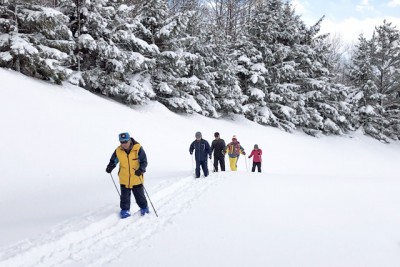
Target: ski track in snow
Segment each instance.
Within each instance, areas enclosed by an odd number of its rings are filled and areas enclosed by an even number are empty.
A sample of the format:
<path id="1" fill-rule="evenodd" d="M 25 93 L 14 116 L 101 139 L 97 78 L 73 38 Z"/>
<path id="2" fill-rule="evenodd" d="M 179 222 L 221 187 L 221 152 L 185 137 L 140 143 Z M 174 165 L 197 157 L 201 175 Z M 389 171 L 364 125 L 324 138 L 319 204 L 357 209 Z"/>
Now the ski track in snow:
<path id="1" fill-rule="evenodd" d="M 207 178 L 195 179 L 191 176 L 179 179 L 175 182 L 160 189 L 153 195 L 149 194 L 159 217 L 156 216 L 149 202 L 150 214 L 141 217 L 138 210 L 131 217 L 121 220 L 114 206 L 106 206 L 96 211 L 64 223 L 48 233 L 35 239 L 24 240 L 4 249 L 0 254 L 0 266 L 77 266 L 77 262 L 81 266 L 101 266 L 118 258 L 125 249 L 142 246 L 143 241 L 156 234 L 174 221 L 174 217 L 186 210 L 212 185 L 222 180 L 230 174 L 221 172 L 212 174 Z M 137 206 L 133 198 L 132 207 Z"/>

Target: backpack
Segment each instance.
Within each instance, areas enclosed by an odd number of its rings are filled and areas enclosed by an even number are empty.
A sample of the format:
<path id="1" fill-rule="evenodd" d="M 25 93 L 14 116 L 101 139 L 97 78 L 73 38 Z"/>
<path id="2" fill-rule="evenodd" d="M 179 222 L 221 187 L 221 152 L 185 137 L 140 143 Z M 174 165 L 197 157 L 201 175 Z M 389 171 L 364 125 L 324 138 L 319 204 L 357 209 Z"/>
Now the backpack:
<path id="1" fill-rule="evenodd" d="M 235 145 L 232 141 L 229 145 L 228 154 L 232 154 L 236 156 L 238 156 L 240 153 L 240 144 L 238 141 Z"/>

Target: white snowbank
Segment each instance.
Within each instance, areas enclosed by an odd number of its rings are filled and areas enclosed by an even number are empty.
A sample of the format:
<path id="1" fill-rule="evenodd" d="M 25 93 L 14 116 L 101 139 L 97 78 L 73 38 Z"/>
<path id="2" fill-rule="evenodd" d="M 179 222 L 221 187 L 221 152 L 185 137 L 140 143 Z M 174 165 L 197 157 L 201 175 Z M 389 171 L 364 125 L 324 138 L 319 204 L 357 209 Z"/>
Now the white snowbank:
<path id="1" fill-rule="evenodd" d="M 300 133 L 288 134 L 276 129 L 261 126 L 237 116 L 232 120 L 206 118 L 198 115 L 176 115 L 157 103 L 130 108 L 69 85 L 61 87 L 32 79 L 0 68 L 0 124 L 0 160 L 1 164 L 0 187 L 0 266 L 132 266 L 196 266 L 342 266 L 399 266 L 400 222 L 400 169 L 396 166 L 400 160 L 399 143 L 385 145 L 356 133 L 353 138 L 339 137 L 313 138 Z M 128 130 L 143 146 L 147 154 L 149 163 L 145 184 L 159 215 L 152 213 L 141 218 L 137 213 L 125 220 L 118 219 L 118 196 L 110 177 L 104 172 L 110 156 L 118 143 L 117 134 Z M 239 171 L 213 174 L 208 178 L 196 180 L 192 178 L 192 158 L 187 151 L 196 131 L 201 131 L 204 138 L 211 142 L 214 131 L 219 131 L 227 143 L 234 133 L 248 153 L 256 142 L 263 151 L 263 174 L 248 173 L 244 156 L 238 162 Z M 133 203 L 132 212 L 138 211 Z"/>

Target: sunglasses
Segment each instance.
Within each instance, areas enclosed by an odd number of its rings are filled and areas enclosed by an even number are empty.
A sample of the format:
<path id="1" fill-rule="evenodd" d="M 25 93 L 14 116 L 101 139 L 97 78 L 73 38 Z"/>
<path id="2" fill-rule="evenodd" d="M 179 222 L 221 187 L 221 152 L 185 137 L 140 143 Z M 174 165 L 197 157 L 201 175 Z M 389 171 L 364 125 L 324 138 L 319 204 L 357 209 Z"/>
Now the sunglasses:
<path id="1" fill-rule="evenodd" d="M 121 144 L 125 144 L 128 143 L 129 140 L 125 140 L 127 141 L 120 141 Z"/>

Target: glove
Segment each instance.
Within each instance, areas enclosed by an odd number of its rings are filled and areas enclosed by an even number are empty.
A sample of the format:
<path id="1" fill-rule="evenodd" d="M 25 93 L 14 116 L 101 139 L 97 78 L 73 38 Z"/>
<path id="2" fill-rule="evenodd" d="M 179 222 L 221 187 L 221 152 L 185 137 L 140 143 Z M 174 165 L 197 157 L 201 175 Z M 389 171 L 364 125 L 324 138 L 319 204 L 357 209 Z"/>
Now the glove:
<path id="1" fill-rule="evenodd" d="M 213 156 L 209 155 L 209 159 L 213 158 L 211 157 Z"/>
<path id="2" fill-rule="evenodd" d="M 246 154 L 243 150 L 243 155 L 247 155 Z"/>
<path id="3" fill-rule="evenodd" d="M 109 164 L 106 168 L 106 172 L 109 173 L 111 173 L 114 168 L 114 166 L 110 165 Z"/>
<path id="4" fill-rule="evenodd" d="M 250 156 L 247 157 L 250 158 Z"/>
<path id="5" fill-rule="evenodd" d="M 192 153 L 194 152 L 190 152 L 190 155 L 194 154 Z"/>
<path id="6" fill-rule="evenodd" d="M 225 153 L 222 149 L 221 153 L 224 155 L 225 155 Z"/>
<path id="7" fill-rule="evenodd" d="M 138 168 L 135 172 L 136 177 L 137 176 L 141 176 L 143 174 L 141 170 L 139 169 Z"/>

